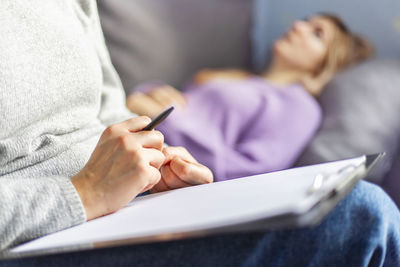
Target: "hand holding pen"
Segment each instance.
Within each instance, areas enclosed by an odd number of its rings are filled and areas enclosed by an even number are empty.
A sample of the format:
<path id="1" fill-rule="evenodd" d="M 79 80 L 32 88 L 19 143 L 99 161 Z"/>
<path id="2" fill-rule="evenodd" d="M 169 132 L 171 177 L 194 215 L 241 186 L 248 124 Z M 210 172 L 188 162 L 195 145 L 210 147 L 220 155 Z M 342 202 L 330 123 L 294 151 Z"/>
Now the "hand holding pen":
<path id="1" fill-rule="evenodd" d="M 88 162 L 78 174 L 70 179 L 77 192 L 85 209 L 87 220 L 115 212 L 126 205 L 140 193 L 149 189 L 153 188 L 152 192 L 163 191 L 186 186 L 212 182 L 213 176 L 208 168 L 200 164 L 183 148 L 171 147 L 163 148 L 164 138 L 161 132 L 152 129 L 166 117 L 167 111 L 151 121 L 148 117 L 135 117 L 120 123 L 109 126 L 103 133 Z"/>
<path id="2" fill-rule="evenodd" d="M 112 125 L 106 128 L 87 163 L 79 173 L 70 179 L 79 195 L 85 209 L 87 221 L 116 211 L 123 207 L 142 192 L 151 188 L 160 181 L 161 177 L 160 169 L 166 159 L 162 152 L 164 140 L 164 136 L 160 132 L 155 130 L 148 131 L 142 130 L 152 122 L 149 117 L 138 116 L 127 120 L 117 124 Z"/>

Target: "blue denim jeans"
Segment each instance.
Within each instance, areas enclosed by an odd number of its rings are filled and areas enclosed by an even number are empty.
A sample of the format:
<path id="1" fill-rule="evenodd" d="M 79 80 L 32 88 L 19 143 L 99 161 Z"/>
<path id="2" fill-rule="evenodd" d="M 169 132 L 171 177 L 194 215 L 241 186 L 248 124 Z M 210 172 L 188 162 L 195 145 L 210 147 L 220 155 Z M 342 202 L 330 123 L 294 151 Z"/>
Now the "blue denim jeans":
<path id="1" fill-rule="evenodd" d="M 384 192 L 376 186 L 365 182 L 360 182 L 348 196 L 334 210 L 321 224 L 313 228 L 278 231 L 272 231 L 213 236 L 202 238 L 111 248 L 15 260 L 1 263 L 7 266 L 152 266 L 391 266 L 400 266 L 400 214 L 396 206 Z"/>

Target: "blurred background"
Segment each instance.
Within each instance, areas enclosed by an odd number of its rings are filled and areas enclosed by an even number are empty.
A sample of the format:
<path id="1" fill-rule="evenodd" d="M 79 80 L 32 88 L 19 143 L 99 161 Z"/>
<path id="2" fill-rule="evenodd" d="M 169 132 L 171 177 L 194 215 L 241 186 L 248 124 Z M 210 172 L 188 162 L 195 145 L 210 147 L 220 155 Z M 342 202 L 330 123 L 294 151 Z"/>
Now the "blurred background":
<path id="1" fill-rule="evenodd" d="M 299 166 L 385 151 L 387 155 L 383 161 L 368 178 L 383 187 L 399 205 L 400 201 L 400 119 L 398 115 L 400 111 L 400 0 L 339 0 L 333 1 L 321 0 L 165 0 L 98 0 L 99 10 L 104 33 L 113 63 L 120 76 L 127 94 L 136 86 L 147 81 L 162 80 L 180 89 L 196 71 L 205 68 L 239 68 L 257 72 L 264 69 L 270 57 L 270 48 L 272 43 L 287 30 L 294 21 L 319 12 L 329 12 L 339 15 L 352 31 L 359 33 L 373 42 L 377 50 L 377 54 L 375 58 L 358 66 L 343 71 L 330 82 L 318 100 L 324 112 L 324 118 L 320 129 L 297 162 Z"/>
<path id="2" fill-rule="evenodd" d="M 400 2 L 396 0 L 383 0 L 378 2 L 371 0 L 339 0 L 335 1 L 321 0 L 301 0 L 297 1 L 283 0 L 278 1 L 266 0 L 171 0 L 167 1 L 159 0 L 99 0 L 99 7 L 104 31 L 112 58 L 127 90 L 140 83 L 157 78 L 178 87 L 192 74 L 199 69 L 204 68 L 239 67 L 259 71 L 263 69 L 267 63 L 272 42 L 284 33 L 294 21 L 322 11 L 338 14 L 353 31 L 360 33 L 373 42 L 377 48 L 378 58 L 398 58 L 400 54 Z"/>

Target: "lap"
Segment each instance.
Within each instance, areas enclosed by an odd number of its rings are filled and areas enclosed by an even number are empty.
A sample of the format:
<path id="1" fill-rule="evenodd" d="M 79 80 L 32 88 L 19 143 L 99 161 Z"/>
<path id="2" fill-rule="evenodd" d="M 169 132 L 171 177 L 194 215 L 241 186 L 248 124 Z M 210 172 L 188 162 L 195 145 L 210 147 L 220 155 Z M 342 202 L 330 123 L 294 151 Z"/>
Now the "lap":
<path id="1" fill-rule="evenodd" d="M 62 254 L 7 262 L 9 266 L 27 265 L 70 266 L 187 266 L 339 266 L 366 266 L 370 261 L 377 263 L 385 260 L 390 264 L 399 264 L 400 245 L 399 232 L 400 215 L 396 207 L 385 194 L 375 186 L 361 181 L 356 187 L 334 210 L 320 225 L 312 228 L 291 230 L 230 234 L 166 242 L 143 244 Z"/>

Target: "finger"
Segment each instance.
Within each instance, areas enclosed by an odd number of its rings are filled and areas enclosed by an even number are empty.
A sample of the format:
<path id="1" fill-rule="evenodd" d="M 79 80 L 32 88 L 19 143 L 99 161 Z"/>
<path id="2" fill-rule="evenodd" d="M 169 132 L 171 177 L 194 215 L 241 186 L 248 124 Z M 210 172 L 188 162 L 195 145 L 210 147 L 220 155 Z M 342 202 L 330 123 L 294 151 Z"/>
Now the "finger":
<path id="1" fill-rule="evenodd" d="M 151 130 L 153 131 L 142 131 L 129 134 L 130 138 L 136 142 L 140 144 L 145 148 L 153 148 L 161 151 L 163 147 L 164 140 L 164 136 L 161 132 L 156 130 Z"/>
<path id="2" fill-rule="evenodd" d="M 153 118 L 159 114 L 159 113 L 165 108 L 161 105 L 151 97 L 146 94 L 137 92 L 134 93 L 127 97 L 127 107 L 134 113 L 141 115 L 149 116 L 149 117 Z"/>
<path id="3" fill-rule="evenodd" d="M 123 136 L 130 132 L 135 132 L 140 130 L 144 128 L 147 124 L 151 122 L 151 119 L 145 116 L 142 116 L 138 117 L 134 117 L 120 123 L 114 124 L 106 128 L 101 137 L 99 143 L 102 143 L 111 139 Z"/>
<path id="4" fill-rule="evenodd" d="M 191 162 L 198 163 L 196 159 L 183 147 L 164 147 L 162 151 L 164 154 L 166 158 L 165 160 L 165 164 L 169 163 L 174 157 L 178 156 L 182 158 L 187 161 Z"/>
<path id="5" fill-rule="evenodd" d="M 137 116 L 139 117 L 135 117 L 122 122 L 123 123 L 117 124 L 117 125 L 130 132 L 136 132 L 141 130 L 147 126 L 151 121 L 151 120 L 149 117 L 145 116 Z"/>
<path id="6" fill-rule="evenodd" d="M 161 177 L 160 181 L 155 185 L 151 188 L 150 192 L 153 193 L 168 191 L 171 189 L 165 184 L 165 183 L 163 178 Z"/>
<path id="7" fill-rule="evenodd" d="M 181 188 L 191 186 L 191 184 L 187 183 L 179 178 L 172 170 L 170 166 L 168 165 L 166 165 L 161 168 L 161 175 L 163 180 L 165 184 L 168 188 L 173 189 Z"/>
<path id="8" fill-rule="evenodd" d="M 151 168 L 150 171 L 150 173 L 148 177 L 148 180 L 144 187 L 140 192 L 141 193 L 142 193 L 153 188 L 154 186 L 160 182 L 161 178 L 161 174 L 158 169 L 154 168 Z"/>
<path id="9" fill-rule="evenodd" d="M 165 107 L 166 106 L 170 105 L 173 101 L 170 96 L 167 90 L 169 88 L 165 86 L 163 86 L 158 88 L 157 89 L 150 92 L 149 95 L 157 102 Z"/>
<path id="10" fill-rule="evenodd" d="M 161 151 L 155 149 L 151 149 L 145 148 L 147 149 L 143 149 L 142 153 L 142 159 L 143 159 L 147 162 L 149 162 L 149 165 L 159 170 L 163 164 L 165 157 Z"/>
<path id="11" fill-rule="evenodd" d="M 170 167 L 174 174 L 186 183 L 193 185 L 208 183 L 211 183 L 213 180 L 213 176 L 211 171 L 205 166 L 198 163 L 189 162 L 179 157 L 174 157 L 170 162 Z"/>
<path id="12" fill-rule="evenodd" d="M 143 193 L 151 189 L 152 187 L 153 186 L 149 185 L 147 186 L 143 189 L 142 189 L 140 193 Z"/>
<path id="13" fill-rule="evenodd" d="M 167 90 L 171 99 L 172 103 L 170 104 L 175 104 L 179 105 L 183 107 L 186 105 L 186 100 L 183 94 L 183 93 L 172 87 L 168 87 Z"/>
<path id="14" fill-rule="evenodd" d="M 170 86 L 165 86 L 160 88 L 153 92 L 153 94 L 157 101 L 158 101 L 164 105 L 164 106 L 168 106 L 176 104 L 179 105 L 184 106 L 186 102 L 184 98 L 183 94 L 176 89 Z"/>

